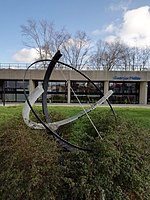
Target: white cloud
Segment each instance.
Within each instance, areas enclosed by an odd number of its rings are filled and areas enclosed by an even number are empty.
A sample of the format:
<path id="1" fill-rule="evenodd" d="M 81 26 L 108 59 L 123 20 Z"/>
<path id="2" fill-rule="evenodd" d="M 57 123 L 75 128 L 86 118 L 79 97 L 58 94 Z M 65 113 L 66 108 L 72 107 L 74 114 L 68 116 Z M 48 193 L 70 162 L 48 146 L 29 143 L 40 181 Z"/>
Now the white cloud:
<path id="1" fill-rule="evenodd" d="M 112 4 L 109 8 L 109 10 L 114 11 L 124 10 L 123 11 L 127 10 L 127 7 L 123 4 L 119 3 L 121 4 Z"/>
<path id="2" fill-rule="evenodd" d="M 109 10 L 114 12 L 115 11 L 124 11 L 125 12 L 128 8 L 132 1 L 133 0 L 125 0 L 127 1 L 121 0 L 120 1 L 116 0 L 118 1 L 116 3 L 112 3 L 108 8 Z"/>
<path id="3" fill-rule="evenodd" d="M 114 23 L 104 26 L 102 29 L 97 29 L 92 32 L 93 35 L 98 36 L 103 35 L 101 34 L 109 33 L 109 34 L 114 32 L 118 29 L 117 28 Z"/>
<path id="4" fill-rule="evenodd" d="M 103 30 L 97 29 L 93 31 L 92 34 L 96 36 L 97 36 L 101 35 L 102 31 Z"/>
<path id="5" fill-rule="evenodd" d="M 105 32 L 110 33 L 117 31 L 116 30 L 116 28 L 113 23 L 109 25 L 105 28 Z"/>
<path id="6" fill-rule="evenodd" d="M 107 41 L 109 43 L 113 42 L 117 39 L 115 35 L 111 35 L 107 37 L 106 36 L 105 41 Z"/>
<path id="7" fill-rule="evenodd" d="M 123 24 L 122 22 L 122 27 L 118 36 L 119 36 L 121 40 L 122 40 L 126 43 L 131 46 L 143 46 L 150 45 L 150 7 L 148 6 L 144 6 L 146 7 L 140 7 L 140 8 L 127 11 L 124 15 Z"/>
<path id="8" fill-rule="evenodd" d="M 111 34 L 107 35 L 105 38 L 106 41 L 111 42 L 115 40 L 115 39 L 119 39 L 126 44 L 132 47 L 132 46 L 143 47 L 150 46 L 150 8 L 149 6 L 146 6 L 135 9 L 126 11 L 123 16 L 123 20 L 121 24 L 116 25 L 112 26 L 112 24 L 108 25 L 106 29 L 104 30 L 108 30 L 107 32 L 109 33 L 109 29 Z"/>
<path id="9" fill-rule="evenodd" d="M 71 39 L 73 38 L 71 38 L 69 39 L 64 43 L 66 47 L 69 47 L 67 48 L 71 47 L 76 46 L 76 48 L 80 49 L 81 47 L 81 43 L 83 48 L 84 46 L 85 48 L 90 46 L 90 42 L 89 41 L 76 38 Z"/>
<path id="10" fill-rule="evenodd" d="M 34 61 L 38 59 L 39 57 L 37 53 L 37 50 L 34 48 L 29 49 L 25 48 L 22 49 L 16 52 L 13 56 L 13 60 L 16 62 L 24 62 L 29 63 Z"/>

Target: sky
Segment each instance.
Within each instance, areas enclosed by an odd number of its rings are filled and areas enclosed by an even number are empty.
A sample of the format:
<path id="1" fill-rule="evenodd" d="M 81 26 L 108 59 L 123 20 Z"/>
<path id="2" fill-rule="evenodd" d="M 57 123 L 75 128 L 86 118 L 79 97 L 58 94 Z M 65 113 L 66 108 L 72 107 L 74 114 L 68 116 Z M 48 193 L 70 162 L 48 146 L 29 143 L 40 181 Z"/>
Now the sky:
<path id="1" fill-rule="evenodd" d="M 90 38 L 94 41 L 103 40 L 110 42 L 115 40 L 118 37 L 124 42 L 130 46 L 140 46 L 138 47 L 150 46 L 150 0 L 56 0 L 23 0 L 25 1 L 17 0 L 5 0 L 0 2 L 0 63 L 31 62 L 33 61 L 34 54 L 33 49 L 27 49 L 23 42 L 23 37 L 21 31 L 21 25 L 26 25 L 28 20 L 45 20 L 51 22 L 55 24 L 56 29 L 60 30 L 63 26 L 70 33 L 73 35 L 78 31 L 85 31 Z"/>

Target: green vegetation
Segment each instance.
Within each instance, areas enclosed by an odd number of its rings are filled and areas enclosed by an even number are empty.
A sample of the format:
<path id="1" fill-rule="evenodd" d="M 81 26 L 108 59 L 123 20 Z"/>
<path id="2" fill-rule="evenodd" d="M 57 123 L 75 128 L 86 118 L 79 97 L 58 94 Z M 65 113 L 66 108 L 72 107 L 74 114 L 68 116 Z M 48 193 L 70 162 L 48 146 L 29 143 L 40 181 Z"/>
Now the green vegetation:
<path id="1" fill-rule="evenodd" d="M 7 107 L 0 106 L 0 124 L 3 123 L 7 122 L 13 119 L 14 117 L 14 119 L 19 116 L 19 115 L 21 112 L 22 107 L 20 106 L 9 106 L 11 107 L 7 106 L 9 107 L 5 106 Z"/>
<path id="2" fill-rule="evenodd" d="M 59 133 L 65 138 L 74 143 L 90 149 L 90 152 L 77 151 L 69 152 L 63 151 L 53 138 L 53 137 L 47 134 L 45 130 L 32 130 L 23 123 L 21 114 L 22 106 L 15 107 L 0 107 L 0 122 L 1 126 L 0 131 L 0 195 L 1 199 L 25 199 L 76 200 L 94 200 L 99 199 L 112 200 L 131 200 L 137 199 L 146 200 L 150 199 L 150 152 L 149 148 L 150 144 L 150 109 L 142 109 L 116 108 L 117 119 L 116 121 L 108 108 L 98 108 L 89 114 L 100 133 L 103 139 L 101 140 L 89 122 L 86 116 L 67 126 L 60 128 Z M 65 117 L 71 116 L 82 109 L 78 107 L 63 107 L 51 107 L 50 113 L 54 120 L 61 119 Z M 42 108 L 37 106 L 35 109 L 40 114 Z"/>

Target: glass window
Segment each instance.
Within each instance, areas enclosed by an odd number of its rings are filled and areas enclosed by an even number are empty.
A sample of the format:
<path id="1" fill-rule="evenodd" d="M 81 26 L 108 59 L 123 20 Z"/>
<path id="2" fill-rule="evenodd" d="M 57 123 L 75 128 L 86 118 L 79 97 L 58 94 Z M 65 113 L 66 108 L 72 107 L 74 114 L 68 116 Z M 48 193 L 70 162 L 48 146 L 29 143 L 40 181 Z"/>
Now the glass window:
<path id="1" fill-rule="evenodd" d="M 49 81 L 48 85 L 47 96 L 47 102 L 48 102 L 56 103 L 67 102 L 67 82 L 65 81 Z M 43 81 L 40 81 L 36 82 L 36 86 L 37 85 L 43 84 Z M 37 100 L 40 101 L 41 101 L 41 97 Z"/>
<path id="2" fill-rule="evenodd" d="M 67 95 L 63 94 L 49 94 L 48 97 L 48 101 L 54 103 L 67 103 Z"/>
<path id="3" fill-rule="evenodd" d="M 61 93 L 59 92 L 63 93 L 66 93 L 67 91 L 67 86 L 66 82 L 52 82 L 52 81 L 48 83 L 48 92 L 54 92 L 58 93 L 56 92 Z"/>
<path id="4" fill-rule="evenodd" d="M 134 104 L 139 102 L 139 88 L 140 84 L 137 82 L 110 82 L 109 85 L 109 89 L 113 90 L 114 94 L 110 97 L 110 101 L 113 103 L 130 104 Z"/>
<path id="5" fill-rule="evenodd" d="M 150 104 L 150 82 L 148 82 L 148 83 L 147 87 L 148 85 L 147 98 L 147 103 Z"/>
<path id="6" fill-rule="evenodd" d="M 5 90 L 8 91 L 16 91 L 18 89 L 22 89 L 23 92 L 24 87 L 24 85 L 27 90 L 29 83 L 29 81 L 24 81 L 24 84 L 23 81 L 5 81 Z"/>
<path id="7" fill-rule="evenodd" d="M 16 88 L 19 89 L 23 89 L 25 86 L 26 90 L 29 86 L 29 81 L 23 81 L 25 82 L 21 81 L 16 81 Z"/>
<path id="8" fill-rule="evenodd" d="M 100 97 L 100 93 L 98 89 L 96 88 L 98 88 L 103 92 L 104 85 L 103 82 L 95 82 L 93 83 L 97 86 L 96 87 L 91 83 L 88 81 L 71 81 L 71 102 L 78 102 L 78 98 L 80 101 L 80 102 L 85 103 L 90 102 L 88 103 L 96 102 Z"/>
<path id="9" fill-rule="evenodd" d="M 25 101 L 24 92 L 24 84 L 25 86 L 26 91 L 28 94 L 28 89 L 29 81 L 24 81 L 24 82 L 22 81 L 17 80 L 13 81 L 4 81 L 3 94 L 5 93 L 4 97 L 5 99 L 5 101 L 10 102 L 21 102 Z"/>
<path id="10" fill-rule="evenodd" d="M 110 81 L 109 88 L 115 92 L 113 93 L 125 93 L 129 94 L 134 93 L 139 93 L 139 83 L 121 83 L 115 82 L 111 82 Z"/>

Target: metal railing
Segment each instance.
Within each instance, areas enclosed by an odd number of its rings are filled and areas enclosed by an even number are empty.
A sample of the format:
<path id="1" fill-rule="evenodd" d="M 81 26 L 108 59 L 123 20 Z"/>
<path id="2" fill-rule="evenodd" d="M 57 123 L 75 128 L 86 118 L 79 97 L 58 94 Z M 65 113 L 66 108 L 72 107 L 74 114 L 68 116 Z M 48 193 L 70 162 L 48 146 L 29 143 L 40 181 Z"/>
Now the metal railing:
<path id="1" fill-rule="evenodd" d="M 29 65 L 29 63 L 0 63 L 0 69 L 26 69 Z"/>
<path id="2" fill-rule="evenodd" d="M 27 69 L 31 63 L 0 63 L 0 69 Z M 49 62 L 45 62 L 44 64 L 41 62 L 37 63 L 32 66 L 32 69 L 43 69 L 48 67 Z M 61 66 L 56 64 L 56 69 L 70 69 L 65 66 L 62 66 L 61 64 Z"/>
<path id="3" fill-rule="evenodd" d="M 139 66 L 134 66 L 134 70 L 133 68 L 128 66 L 129 67 L 124 68 L 124 66 L 116 66 L 111 70 L 109 71 L 150 71 L 150 64 L 147 65 L 143 67 Z M 0 63 L 0 69 L 27 69 L 27 67 L 32 63 Z M 108 70 L 103 67 L 101 67 L 97 68 L 92 66 L 87 66 L 80 69 L 83 70 L 93 70 L 102 71 L 106 71 Z M 32 69 L 42 69 L 47 68 L 48 64 L 49 63 L 43 64 L 42 63 L 38 63 L 34 65 L 33 64 Z M 69 70 L 69 68 L 65 66 L 59 65 L 57 66 L 56 64 L 56 69 L 60 69 L 67 70 L 65 69 Z"/>

